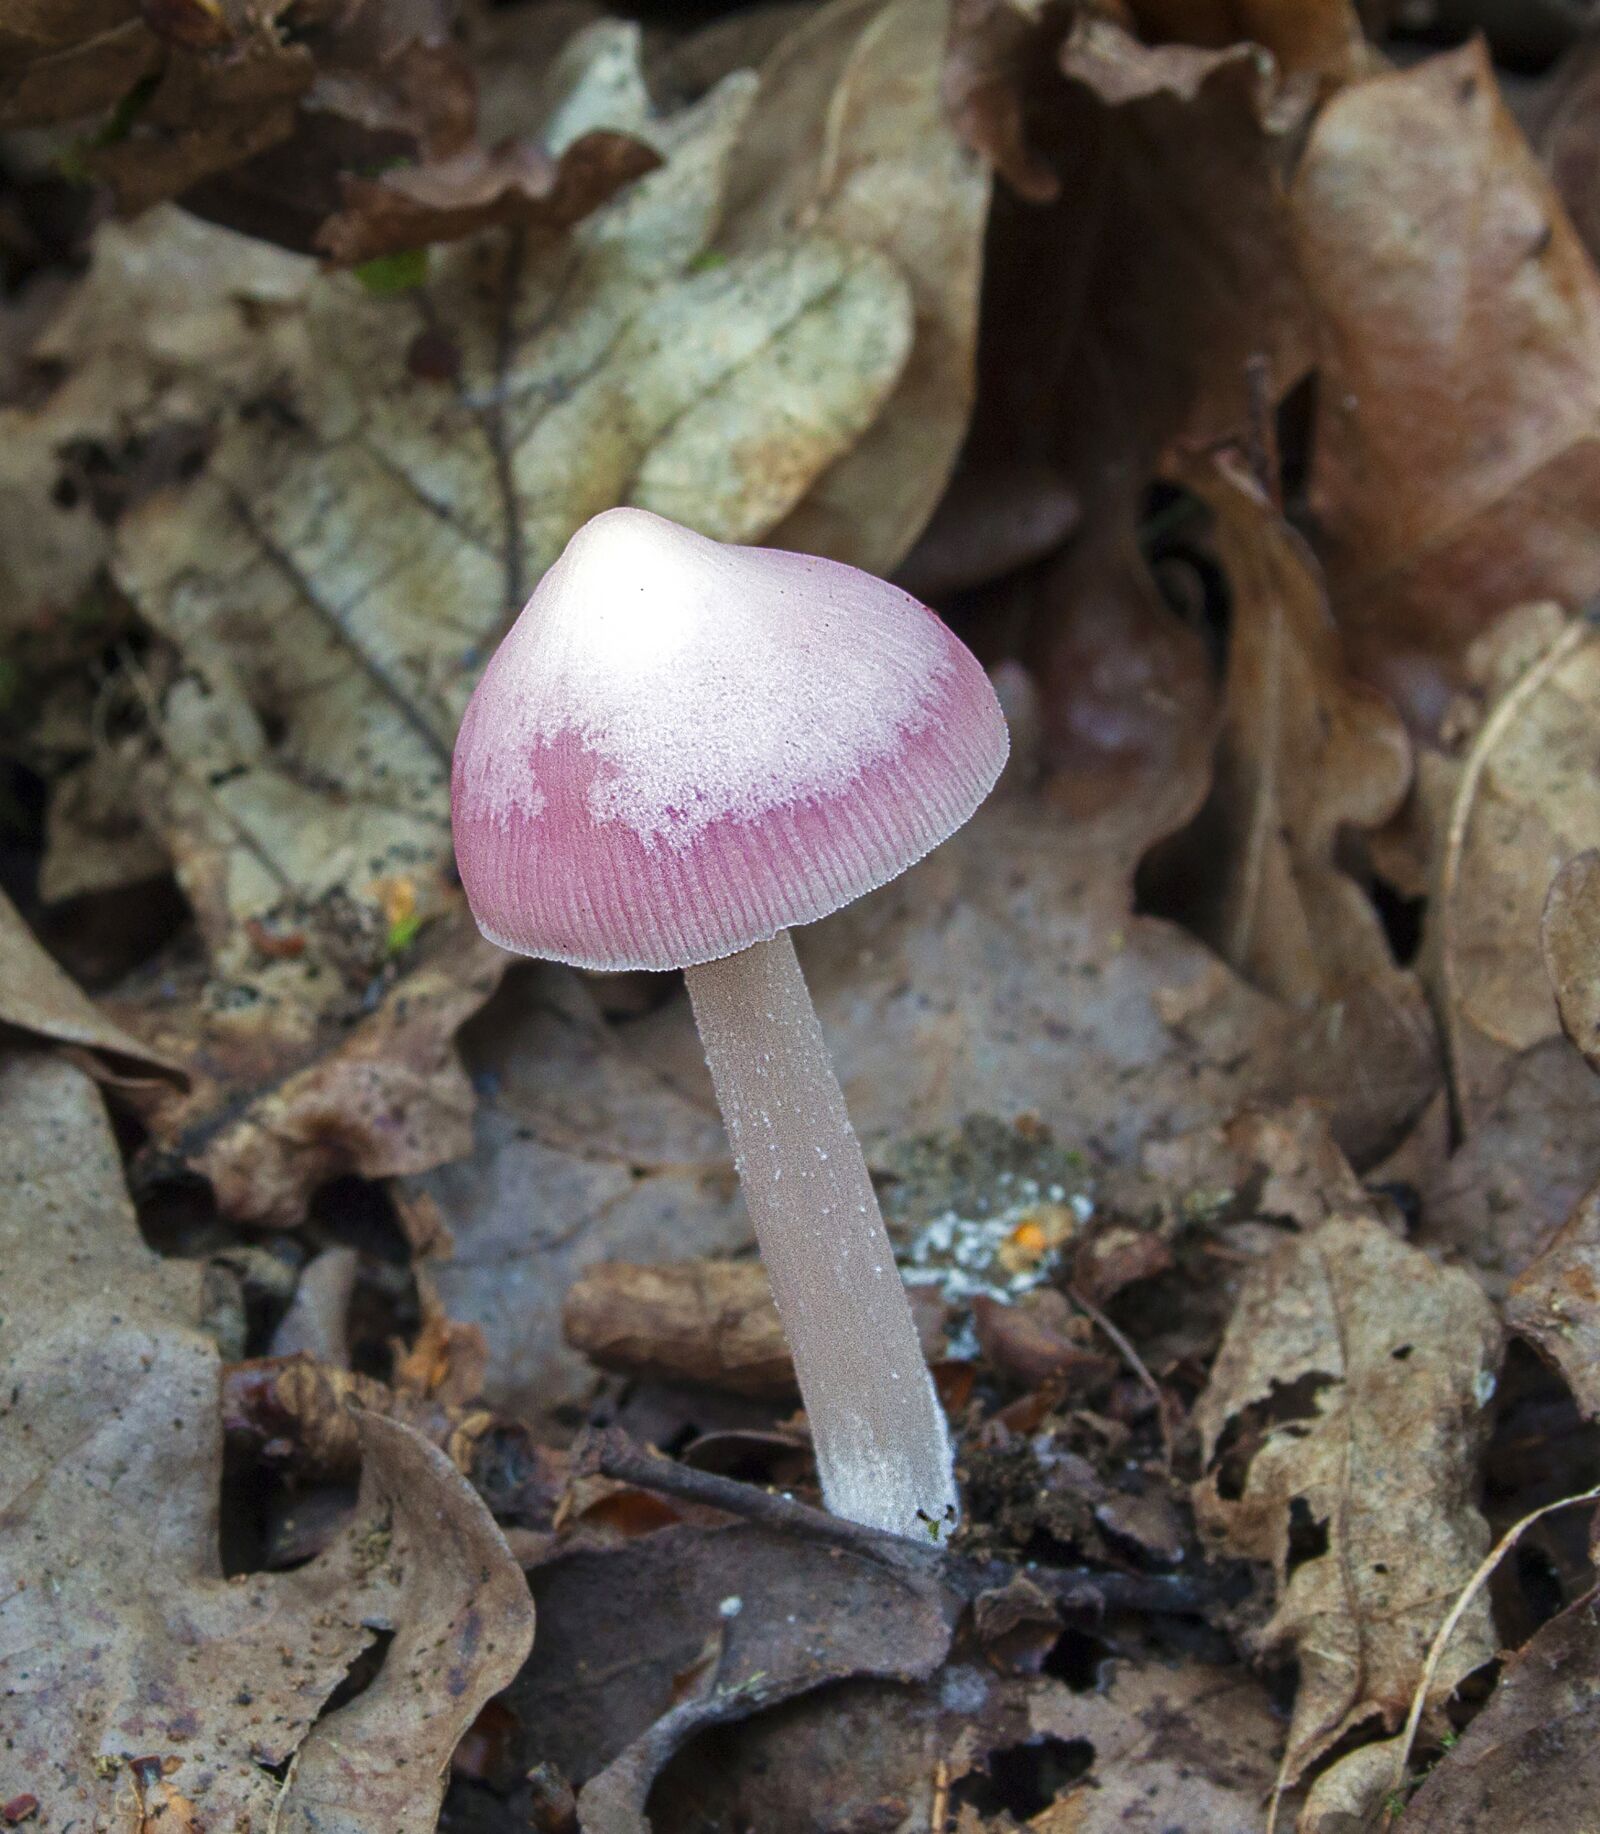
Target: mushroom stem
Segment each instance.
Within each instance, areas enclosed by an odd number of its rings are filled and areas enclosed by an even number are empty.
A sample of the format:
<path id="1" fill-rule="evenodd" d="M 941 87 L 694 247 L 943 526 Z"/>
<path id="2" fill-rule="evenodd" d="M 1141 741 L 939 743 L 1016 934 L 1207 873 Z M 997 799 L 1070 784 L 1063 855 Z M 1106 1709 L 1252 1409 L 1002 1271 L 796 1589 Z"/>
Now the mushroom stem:
<path id="1" fill-rule="evenodd" d="M 794 1359 L 827 1506 L 837 1516 L 897 1534 L 942 1539 L 954 1525 L 958 1503 L 947 1425 L 929 1375 L 879 1206 L 788 931 L 729 957 L 686 969 L 687 985 L 765 1267 Z"/>

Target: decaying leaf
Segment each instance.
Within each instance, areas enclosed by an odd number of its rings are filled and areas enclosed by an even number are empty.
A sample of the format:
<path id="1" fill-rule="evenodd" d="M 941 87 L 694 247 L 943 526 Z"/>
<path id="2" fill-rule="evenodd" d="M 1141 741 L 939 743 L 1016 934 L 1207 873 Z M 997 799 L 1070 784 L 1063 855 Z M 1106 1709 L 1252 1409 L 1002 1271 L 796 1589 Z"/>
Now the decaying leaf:
<path id="1" fill-rule="evenodd" d="M 0 891 L 0 1024 L 64 1045 L 81 1047 L 114 1073 L 119 1068 L 143 1076 L 181 1077 L 177 1061 L 150 1043 L 130 1035 L 96 1007 L 38 943 L 8 898 Z"/>
<path id="2" fill-rule="evenodd" d="M 381 1560 L 391 1593 L 367 1619 L 394 1633 L 380 1672 L 362 1694 L 316 1722 L 297 1752 L 276 1815 L 285 1834 L 433 1834 L 443 1796 L 451 1753 L 484 1704 L 519 1673 L 534 1639 L 534 1609 L 524 1578 L 487 1509 L 441 1453 L 398 1422 L 362 1417 L 363 1487 L 357 1506 L 356 1557 Z M 374 1539 L 373 1522 L 389 1539 L 381 1549 Z"/>
<path id="3" fill-rule="evenodd" d="M 656 1771 L 697 1728 L 738 1719 L 808 1690 L 858 1674 L 920 1679 L 938 1667 L 949 1645 L 953 1612 L 940 1590 L 874 1559 L 752 1527 L 671 1528 L 604 1552 L 573 1551 L 538 1567 L 530 1577 L 540 1614 L 540 1661 L 525 1670 L 510 1697 L 530 1735 L 529 1758 L 549 1761 L 578 1785 L 584 1825 L 596 1834 L 640 1834 L 644 1796 Z"/>
<path id="4" fill-rule="evenodd" d="M 324 1556 L 292 1574 L 223 1576 L 216 1540 L 222 1440 L 217 1349 L 199 1330 L 201 1266 L 162 1261 L 141 1243 L 95 1087 L 67 1063 L 14 1054 L 0 1063 L 0 1120 L 16 1180 L 0 1221 L 7 1286 L 0 1342 L 7 1410 L 0 1428 L 0 1556 L 10 1581 L 0 1607 L 0 1672 L 8 1705 L 6 1775 L 38 1800 L 42 1824 L 155 1825 L 283 1825 L 320 1786 L 330 1746 L 358 1788 L 344 1798 L 349 1834 L 423 1834 L 434 1826 L 446 1760 L 462 1727 L 523 1660 L 532 1635 L 532 1609 L 518 1571 L 484 1506 L 442 1456 L 396 1423 L 365 1424 L 363 1488 L 353 1525 Z M 318 1726 L 322 1706 L 381 1628 L 395 1633 L 386 1668 L 366 1694 Z"/>
<path id="5" fill-rule="evenodd" d="M 415 1173 L 466 1153 L 472 1141 L 473 1090 L 453 1043 L 456 1031 L 496 987 L 509 961 L 456 908 L 432 928 L 403 974 L 377 977 L 355 1011 L 316 1015 L 269 1013 L 242 1019 L 227 986 L 163 969 L 124 988 L 112 1006 L 189 1073 L 188 1092 L 140 1091 L 129 1094 L 159 1142 L 144 1152 L 144 1169 L 152 1175 L 183 1166 L 205 1175 L 226 1213 L 256 1224 L 293 1225 L 315 1188 L 348 1171 L 373 1178 Z M 275 956 L 266 932 L 258 959 L 269 975 L 275 961 L 296 961 L 306 933 L 287 928 L 276 935 L 293 953 Z"/>
<path id="6" fill-rule="evenodd" d="M 1472 1134 L 1452 1153 L 1429 1154 L 1417 1186 L 1422 1201 L 1418 1243 L 1472 1264 L 1490 1295 L 1501 1300 L 1512 1281 L 1522 1274 L 1600 1176 L 1600 1110 L 1593 1073 L 1564 1038 L 1552 1038 L 1515 1059 L 1500 1095 L 1478 1121 Z"/>
<path id="7" fill-rule="evenodd" d="M 1273 1562 L 1278 1608 L 1260 1636 L 1262 1649 L 1296 1656 L 1300 1674 L 1284 1770 L 1293 1781 L 1347 1732 L 1376 1720 L 1393 1731 L 1408 1710 L 1432 1637 L 1488 1546 L 1488 1530 L 1475 1505 L 1476 1467 L 1500 1355 L 1500 1327 L 1474 1280 L 1458 1270 L 1439 1269 L 1368 1216 L 1335 1218 L 1285 1244 L 1248 1278 L 1196 1415 L 1208 1469 L 1194 1496 L 1202 1530 L 1235 1553 Z M 1429 1700 L 1441 1703 L 1468 1672 L 1493 1657 L 1496 1640 L 1483 1600 L 1463 1620 L 1435 1677 Z"/>
<path id="8" fill-rule="evenodd" d="M 304 1353 L 283 1353 L 229 1365 L 223 1373 L 220 1400 L 228 1439 L 239 1450 L 289 1468 L 300 1478 L 323 1481 L 352 1478 L 361 1464 L 364 1422 L 370 1418 L 397 1419 L 419 1438 L 442 1451 L 458 1471 L 469 1472 L 478 1443 L 493 1425 L 493 1417 L 483 1408 L 449 1405 L 386 1385 L 369 1376 L 320 1363 Z"/>
<path id="9" fill-rule="evenodd" d="M 320 227 L 317 247 L 338 263 L 350 265 L 459 238 L 493 226 L 563 231 L 582 219 L 620 188 L 662 163 L 648 145 L 625 135 L 596 130 L 579 136 L 556 159 L 534 144 L 512 142 L 493 150 L 471 147 L 446 160 L 370 179 L 348 176 L 343 182 L 342 207 Z"/>
<path id="10" fill-rule="evenodd" d="M 1600 1190 L 1592 1190 L 1512 1286 L 1505 1309 L 1508 1325 L 1531 1340 L 1558 1366 L 1586 1416 L 1600 1418 Z"/>
<path id="11" fill-rule="evenodd" d="M 1417 999 L 1415 986 L 1396 972 L 1376 909 L 1335 858 L 1348 832 L 1371 831 L 1395 814 L 1410 782 L 1410 748 L 1403 725 L 1383 698 L 1350 677 L 1313 556 L 1238 460 L 1226 455 L 1189 468 L 1185 477 L 1216 513 L 1218 553 L 1234 591 L 1223 721 L 1212 806 L 1225 852 L 1220 905 L 1208 937 L 1241 973 L 1280 997 L 1299 1002 L 1331 996 L 1364 979 L 1386 985 L 1396 1000 Z"/>
<path id="12" fill-rule="evenodd" d="M 1552 881 L 1543 912 L 1542 941 L 1545 964 L 1564 1032 L 1593 1068 L 1600 1072 L 1600 851 L 1591 850 L 1568 860 Z"/>
<path id="13" fill-rule="evenodd" d="M 1428 954 L 1449 1040 L 1452 1078 L 1462 1123 L 1470 1133 L 1503 1087 L 1512 1061 L 1561 1035 L 1561 1019 L 1541 954 L 1541 925 L 1553 878 L 1566 862 L 1600 843 L 1600 764 L 1593 747 L 1593 708 L 1600 703 L 1600 636 L 1582 622 L 1567 624 L 1490 705 L 1465 750 L 1438 839 L 1437 887 L 1429 917 Z"/>
<path id="14" fill-rule="evenodd" d="M 1358 663 L 1425 729 L 1438 724 L 1456 663 L 1469 641 L 1509 607 L 1543 597 L 1576 609 L 1600 586 L 1600 544 L 1593 536 L 1600 499 L 1600 449 L 1594 437 L 1600 398 L 1600 286 L 1558 198 L 1501 101 L 1486 49 L 1478 44 L 1344 87 L 1319 114 L 1292 187 L 1299 245 L 1318 326 L 1320 386 L 1312 497 L 1336 613 Z"/>
<path id="15" fill-rule="evenodd" d="M 1439 1763 L 1404 1810 L 1404 1827 L 1428 1834 L 1571 1834 L 1592 1822 L 1600 1783 L 1600 1603 L 1592 1593 L 1543 1626 L 1528 1644 L 1508 1658 L 1507 1669 L 1491 1701 Z"/>

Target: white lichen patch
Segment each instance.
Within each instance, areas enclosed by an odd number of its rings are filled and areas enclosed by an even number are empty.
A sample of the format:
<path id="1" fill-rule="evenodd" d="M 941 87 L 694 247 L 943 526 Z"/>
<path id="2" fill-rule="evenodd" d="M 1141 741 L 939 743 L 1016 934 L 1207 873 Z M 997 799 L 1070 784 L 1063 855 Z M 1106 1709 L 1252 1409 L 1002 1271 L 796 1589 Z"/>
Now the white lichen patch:
<path id="1" fill-rule="evenodd" d="M 950 1330 L 948 1356 L 962 1360 L 976 1357 L 978 1348 L 970 1317 L 970 1302 L 981 1295 L 1006 1304 L 1049 1281 L 1059 1270 L 1064 1252 L 1094 1215 L 1094 1203 L 1087 1194 L 1007 1171 L 997 1177 L 996 1208 L 973 1215 L 948 1208 L 917 1228 L 898 1258 L 907 1286 L 931 1286 L 959 1313 Z"/>

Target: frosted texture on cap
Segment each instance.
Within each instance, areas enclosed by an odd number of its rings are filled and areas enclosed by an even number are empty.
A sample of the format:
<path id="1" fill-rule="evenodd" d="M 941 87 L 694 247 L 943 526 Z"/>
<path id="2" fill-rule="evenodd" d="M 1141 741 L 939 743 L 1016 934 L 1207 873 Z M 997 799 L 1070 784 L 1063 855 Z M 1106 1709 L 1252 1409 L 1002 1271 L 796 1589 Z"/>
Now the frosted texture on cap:
<path id="1" fill-rule="evenodd" d="M 468 708 L 456 750 L 452 799 L 458 864 L 479 927 L 506 948 L 594 967 L 672 967 L 716 958 L 835 909 L 893 877 L 962 824 L 992 786 L 1007 753 L 1004 721 L 980 666 L 934 615 L 901 591 L 845 565 L 800 555 L 717 544 L 642 510 L 616 509 L 587 523 L 546 575 L 488 668 Z"/>

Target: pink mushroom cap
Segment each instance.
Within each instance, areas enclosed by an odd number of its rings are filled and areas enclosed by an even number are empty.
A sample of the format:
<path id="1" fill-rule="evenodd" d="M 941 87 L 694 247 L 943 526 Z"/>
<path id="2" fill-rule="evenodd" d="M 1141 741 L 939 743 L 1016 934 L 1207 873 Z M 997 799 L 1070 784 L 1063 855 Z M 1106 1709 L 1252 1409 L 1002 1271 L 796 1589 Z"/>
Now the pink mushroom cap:
<path id="1" fill-rule="evenodd" d="M 468 706 L 454 754 L 452 801 L 456 854 L 471 909 L 485 936 L 511 951 L 601 969 L 666 969 L 715 960 L 830 913 L 897 876 L 962 825 L 991 789 L 1007 757 L 1008 737 L 998 701 L 978 661 L 931 611 L 897 588 L 845 564 L 793 553 L 719 544 L 645 511 L 620 507 L 596 516 L 572 537 L 490 662 Z"/>

